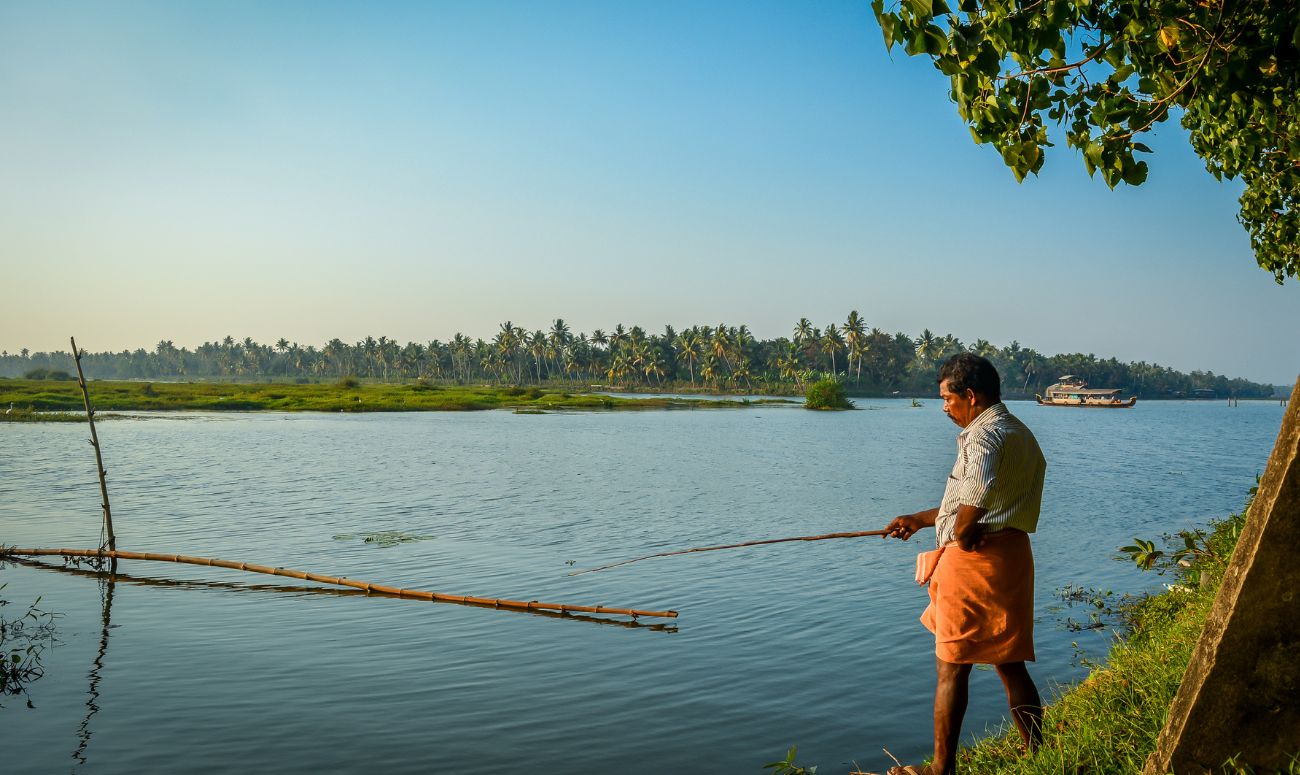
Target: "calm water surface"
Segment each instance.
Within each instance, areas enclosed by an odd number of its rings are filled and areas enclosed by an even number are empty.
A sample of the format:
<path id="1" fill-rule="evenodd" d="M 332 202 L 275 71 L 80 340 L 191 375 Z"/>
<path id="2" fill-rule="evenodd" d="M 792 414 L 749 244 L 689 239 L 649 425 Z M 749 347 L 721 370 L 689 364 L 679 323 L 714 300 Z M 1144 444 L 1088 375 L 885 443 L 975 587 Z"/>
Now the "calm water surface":
<path id="1" fill-rule="evenodd" d="M 566 572 L 654 551 L 770 537 L 878 528 L 894 515 L 936 505 L 954 454 L 956 430 L 933 399 L 917 410 L 906 401 L 859 402 L 870 411 L 827 414 L 784 408 L 518 416 L 505 412 L 406 414 L 187 414 L 101 424 L 119 548 L 245 560 L 449 593 L 681 611 L 668 628 L 634 627 L 327 591 L 279 578 L 161 563 L 123 562 L 118 581 L 11 564 L 0 570 L 9 612 L 41 595 L 41 608 L 59 613 L 59 645 L 45 653 L 46 677 L 30 686 L 34 710 L 10 699 L 0 711 L 6 772 L 479 772 L 755 772 L 797 743 L 801 761 L 829 773 L 884 767 L 883 746 L 906 761 L 929 748 L 933 641 L 916 619 L 927 597 L 910 579 L 916 551 L 931 548 L 932 533 L 906 543 L 871 539 L 781 545 L 656 560 L 572 578 Z M 1219 403 L 1143 403 L 1131 411 L 1093 412 L 1010 404 L 1037 434 L 1049 461 L 1043 518 L 1036 536 L 1039 658 L 1032 673 L 1049 688 L 1081 678 L 1074 642 L 1095 656 L 1104 653 L 1106 635 L 1069 633 L 1053 592 L 1069 583 L 1126 591 L 1149 589 L 1163 580 L 1111 559 L 1128 540 L 1197 525 L 1240 508 L 1274 441 L 1284 409 L 1262 401 L 1231 408 Z M 0 424 L 0 543 L 91 548 L 99 542 L 98 493 L 83 426 Z M 1004 700 L 994 672 L 975 672 L 967 734 L 1003 724 Z M 389 548 L 335 536 L 389 530 L 431 537 Z"/>

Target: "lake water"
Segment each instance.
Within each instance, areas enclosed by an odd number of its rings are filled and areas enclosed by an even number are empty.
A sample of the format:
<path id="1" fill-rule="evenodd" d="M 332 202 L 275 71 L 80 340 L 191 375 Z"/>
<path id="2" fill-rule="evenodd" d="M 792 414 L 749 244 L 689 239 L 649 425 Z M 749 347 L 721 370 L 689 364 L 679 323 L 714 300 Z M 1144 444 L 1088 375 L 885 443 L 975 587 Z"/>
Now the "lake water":
<path id="1" fill-rule="evenodd" d="M 45 677 L 29 686 L 34 709 L 11 697 L 0 710 L 0 737 L 6 773 L 336 772 L 755 773 L 797 743 L 801 762 L 831 773 L 884 767 L 883 746 L 906 762 L 930 748 L 933 641 L 917 620 L 927 595 L 911 581 L 915 553 L 933 546 L 930 531 L 908 543 L 868 539 L 796 543 L 652 560 L 572 578 L 566 572 L 656 551 L 774 537 L 879 528 L 895 515 L 936 505 L 954 454 L 956 429 L 931 399 L 918 409 L 906 401 L 859 401 L 868 412 L 814 413 L 795 408 L 520 415 L 503 412 L 406 414 L 183 414 L 100 423 L 119 548 L 249 561 L 455 594 L 681 611 L 668 627 L 639 627 L 330 591 L 288 579 L 182 565 L 123 561 L 112 585 L 88 575 L 9 564 L 0 571 L 9 616 L 40 595 L 42 609 L 58 612 L 58 644 L 44 653 Z M 1236 512 L 1265 463 L 1285 411 L 1275 403 L 1146 402 L 1123 411 L 1081 411 L 1014 402 L 1009 407 L 1035 430 L 1049 462 L 1043 516 L 1036 536 L 1038 661 L 1030 670 L 1048 691 L 1082 677 L 1074 644 L 1098 658 L 1108 635 L 1068 632 L 1055 591 L 1069 584 L 1138 592 L 1169 581 L 1113 559 L 1119 545 Z M 82 425 L 0 425 L 0 543 L 23 546 L 93 547 L 99 543 L 98 491 Z M 966 736 L 1004 723 L 1004 698 L 994 672 L 976 670 Z M 430 537 L 387 548 L 339 536 L 392 530 Z"/>

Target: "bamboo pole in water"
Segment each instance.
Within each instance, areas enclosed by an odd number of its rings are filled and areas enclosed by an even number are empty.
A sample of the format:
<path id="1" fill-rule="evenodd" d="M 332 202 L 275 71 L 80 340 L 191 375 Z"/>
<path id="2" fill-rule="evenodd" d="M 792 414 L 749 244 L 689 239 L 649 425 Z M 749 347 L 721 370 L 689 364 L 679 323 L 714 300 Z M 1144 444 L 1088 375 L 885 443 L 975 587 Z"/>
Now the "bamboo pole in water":
<path id="1" fill-rule="evenodd" d="M 887 534 L 888 530 L 875 530 L 871 531 L 841 532 L 820 535 L 758 540 L 734 544 L 694 548 L 651 554 L 597 567 L 571 572 L 567 575 L 574 576 L 604 570 L 648 559 L 692 553 L 730 549 L 775 543 L 799 541 L 815 541 L 831 539 L 864 537 L 869 536 L 883 536 Z"/>
<path id="2" fill-rule="evenodd" d="M 94 412 L 92 408 L 84 375 L 81 364 L 81 354 L 75 342 L 75 337 L 70 337 L 76 367 L 78 374 L 78 382 L 83 396 L 83 400 L 91 434 L 90 444 L 95 450 L 98 477 L 102 499 L 102 509 L 108 549 L 111 552 L 116 550 L 115 535 L 112 522 L 111 512 L 106 484 L 106 471 L 103 465 L 101 451 L 94 421 Z"/>
<path id="3" fill-rule="evenodd" d="M 657 611 L 599 606 L 574 605 L 456 595 L 395 587 L 283 568 L 217 559 L 181 555 L 88 549 L 0 547 L 0 557 L 7 555 L 80 557 L 171 562 L 225 568 L 286 577 L 360 589 L 365 591 L 401 597 L 441 602 L 449 602 L 515 610 L 591 613 L 637 617 L 652 617 L 675 618 L 679 615 L 673 610 Z"/>

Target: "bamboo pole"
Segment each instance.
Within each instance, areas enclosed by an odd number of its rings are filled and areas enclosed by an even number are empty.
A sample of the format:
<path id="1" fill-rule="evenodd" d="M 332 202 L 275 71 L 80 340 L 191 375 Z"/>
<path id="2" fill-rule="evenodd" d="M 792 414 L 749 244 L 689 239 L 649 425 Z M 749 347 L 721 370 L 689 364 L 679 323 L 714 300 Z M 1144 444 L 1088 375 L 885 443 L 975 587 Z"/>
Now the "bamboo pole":
<path id="1" fill-rule="evenodd" d="M 648 559 L 692 553 L 731 549 L 751 546 L 798 541 L 815 541 L 844 538 L 851 538 L 871 536 L 883 536 L 887 534 L 888 530 L 874 530 L 872 531 L 842 532 L 819 535 L 759 540 L 734 544 L 694 548 L 646 555 L 618 562 L 587 569 L 570 572 L 568 576 L 574 576 L 604 570 Z"/>
<path id="2" fill-rule="evenodd" d="M 211 589 L 229 591 L 263 592 L 336 596 L 340 597 L 371 596 L 390 598 L 398 597 L 373 591 L 329 586 L 249 583 L 243 584 L 231 581 L 197 580 L 184 580 L 155 576 L 141 576 L 117 572 L 111 574 L 112 581 L 117 584 L 178 588 Z M 534 609 L 527 611 L 516 611 L 534 616 L 610 626 L 670 633 L 677 633 L 677 625 L 670 622 L 648 623 L 636 619 L 630 620 L 607 618 L 568 611 L 561 613 L 555 611 Z M 82 577 L 100 579 L 106 577 L 103 571 L 62 564 L 54 564 L 38 558 L 9 555 L 5 559 L 31 568 Z"/>
<path id="3" fill-rule="evenodd" d="M 98 441 L 94 418 L 94 413 L 89 399 L 88 390 L 81 364 L 81 354 L 75 342 L 75 337 L 70 337 L 75 362 L 78 375 L 78 382 L 83 396 L 83 400 L 91 434 L 90 444 L 94 448 L 95 452 L 98 476 L 102 499 L 102 510 L 108 548 L 110 552 L 116 551 L 115 535 L 112 522 L 111 511 L 106 483 L 106 472 L 103 466 L 100 445 Z"/>
<path id="4" fill-rule="evenodd" d="M 22 548 L 2 547 L 0 555 L 84 557 L 172 562 L 226 568 L 313 581 L 399 597 L 442 602 L 451 602 L 514 610 L 592 613 L 637 617 L 653 617 L 676 618 L 679 614 L 673 610 L 656 611 L 600 606 L 573 605 L 455 595 L 428 591 L 414 590 L 283 568 L 217 559 L 171 554 L 56 548 Z"/>

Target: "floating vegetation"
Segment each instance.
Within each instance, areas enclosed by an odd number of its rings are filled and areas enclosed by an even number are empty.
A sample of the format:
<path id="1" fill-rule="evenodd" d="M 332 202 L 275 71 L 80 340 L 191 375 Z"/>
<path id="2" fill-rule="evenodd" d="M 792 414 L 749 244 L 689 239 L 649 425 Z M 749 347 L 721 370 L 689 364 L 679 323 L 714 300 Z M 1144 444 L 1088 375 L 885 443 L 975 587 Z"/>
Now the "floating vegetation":
<path id="1" fill-rule="evenodd" d="M 29 423 L 86 423 L 85 413 L 68 411 L 43 411 L 35 409 L 31 406 L 19 407 L 12 404 L 8 409 L 0 412 L 0 422 Z M 125 415 L 113 414 L 97 414 L 96 419 L 102 420 L 123 419 Z"/>
<path id="2" fill-rule="evenodd" d="M 351 533 L 334 535 L 332 539 L 341 541 L 359 539 L 364 543 L 376 545 L 381 548 L 388 548 L 404 543 L 427 540 L 435 537 L 431 535 L 420 535 L 399 531 L 381 531 L 356 534 Z"/>
<path id="3" fill-rule="evenodd" d="M 545 410 L 529 408 L 516 408 L 513 413 L 523 415 L 538 415 L 549 414 Z"/>

